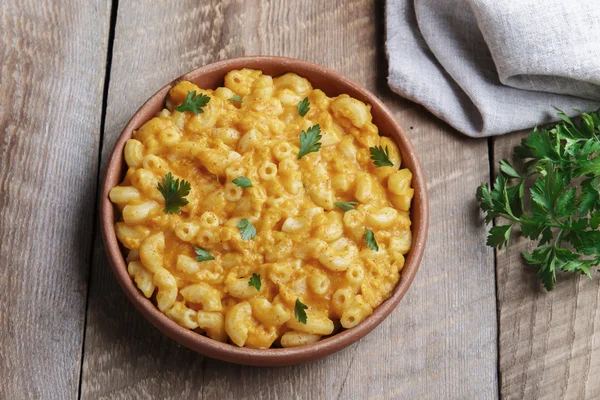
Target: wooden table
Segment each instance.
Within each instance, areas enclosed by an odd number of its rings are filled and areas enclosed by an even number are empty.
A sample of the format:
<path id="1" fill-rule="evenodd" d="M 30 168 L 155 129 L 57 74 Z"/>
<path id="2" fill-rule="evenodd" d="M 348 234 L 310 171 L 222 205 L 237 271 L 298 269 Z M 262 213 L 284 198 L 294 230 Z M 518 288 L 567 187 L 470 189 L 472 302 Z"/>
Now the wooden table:
<path id="1" fill-rule="evenodd" d="M 356 399 L 369 398 L 428 399 L 600 399 L 600 280 L 568 277 L 550 294 L 540 288 L 533 270 L 522 263 L 520 252 L 528 244 L 518 241 L 507 251 L 496 252 L 485 246 L 486 229 L 474 198 L 476 186 L 491 179 L 498 160 L 509 156 L 523 133 L 486 140 L 467 139 L 414 103 L 393 94 L 386 84 L 387 68 L 384 47 L 384 3 L 365 0 L 275 1 L 154 1 L 4 0 L 0 6 L 0 349 L 0 399 L 92 399 L 191 398 L 214 399 L 268 398 Z M 426 254 L 415 282 L 396 311 L 365 339 L 328 358 L 308 364 L 282 368 L 255 368 L 230 364 L 203 357 L 176 344 L 145 321 L 121 292 L 108 266 L 99 233 L 97 209 L 99 187 L 108 154 L 130 115 L 160 86 L 187 71 L 216 60 L 252 54 L 285 55 L 323 64 L 365 85 L 386 103 L 408 132 L 425 166 L 431 202 L 430 234 Z"/>

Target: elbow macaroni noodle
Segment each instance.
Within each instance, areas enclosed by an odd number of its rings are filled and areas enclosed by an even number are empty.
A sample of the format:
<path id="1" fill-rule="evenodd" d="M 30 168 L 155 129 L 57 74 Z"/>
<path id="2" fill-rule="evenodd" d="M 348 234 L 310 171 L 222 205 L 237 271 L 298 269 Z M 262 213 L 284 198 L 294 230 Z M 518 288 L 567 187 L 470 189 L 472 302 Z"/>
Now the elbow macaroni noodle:
<path id="1" fill-rule="evenodd" d="M 110 199 L 122 213 L 114 228 L 119 240 L 128 250 L 128 272 L 142 293 L 156 303 L 159 309 L 178 324 L 218 340 L 255 348 L 292 347 L 314 343 L 339 329 L 356 327 L 390 296 L 399 279 L 411 241 L 410 203 L 414 194 L 411 171 L 403 167 L 400 152 L 393 141 L 379 135 L 370 112 L 370 106 L 345 94 L 332 99 L 293 72 L 273 78 L 256 70 L 245 69 L 228 72 L 224 87 L 207 91 L 183 80 L 170 89 L 166 108 L 141 127 L 125 145 L 124 156 L 128 170 L 122 183 L 110 191 Z M 192 184 L 187 203 L 178 214 L 164 214 L 165 201 L 156 186 L 168 172 Z M 318 123 L 322 131 L 321 148 L 298 159 L 300 132 Z M 211 98 L 200 114 L 173 110 L 192 90 Z M 393 166 L 376 168 L 369 156 L 369 146 L 387 146 Z M 243 241 L 237 225 L 245 218 L 256 227 L 256 237 Z M 306 325 L 293 316 L 297 298 L 308 306 Z M 373 231 L 380 250 L 370 249 L 364 240 L 366 228 Z M 303 117 L 297 115 L 298 102 L 308 96 L 311 110 Z M 196 261 L 195 246 L 207 250 L 215 259 Z M 243 188 L 231 182 L 241 175 L 250 179 L 253 187 Z M 260 291 L 248 284 L 251 274 L 260 274 Z M 357 202 L 354 208 L 344 212 L 333 202 Z M 236 94 L 242 102 L 230 100 Z"/>

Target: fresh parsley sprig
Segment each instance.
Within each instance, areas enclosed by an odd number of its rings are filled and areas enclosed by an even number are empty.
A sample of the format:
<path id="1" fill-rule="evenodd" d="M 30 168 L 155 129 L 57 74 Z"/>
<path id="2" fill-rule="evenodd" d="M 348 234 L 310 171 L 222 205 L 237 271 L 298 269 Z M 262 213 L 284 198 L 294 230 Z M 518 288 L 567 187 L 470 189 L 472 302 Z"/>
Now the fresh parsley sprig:
<path id="1" fill-rule="evenodd" d="M 307 314 L 305 310 L 308 309 L 308 305 L 303 304 L 298 298 L 295 303 L 294 310 L 294 315 L 295 317 L 300 323 L 305 324 L 307 323 Z"/>
<path id="2" fill-rule="evenodd" d="M 180 105 L 175 107 L 175 110 L 182 112 L 189 111 L 195 114 L 199 114 L 204 112 L 202 108 L 206 106 L 210 102 L 210 97 L 203 94 L 196 95 L 196 91 L 188 92 L 185 101 Z"/>
<path id="3" fill-rule="evenodd" d="M 305 155 L 312 152 L 318 152 L 321 147 L 320 141 L 322 137 L 319 123 L 310 127 L 306 132 L 302 131 L 300 135 L 300 148 L 298 156 L 298 159 L 300 159 Z"/>
<path id="4" fill-rule="evenodd" d="M 241 237 L 244 240 L 249 240 L 253 239 L 256 235 L 256 229 L 248 219 L 244 218 L 238 223 L 237 227 L 239 228 Z"/>
<path id="5" fill-rule="evenodd" d="M 377 168 L 387 166 L 394 166 L 389 157 L 389 150 L 387 145 L 384 150 L 382 146 L 369 147 L 372 161 L 373 160 L 374 164 Z"/>
<path id="6" fill-rule="evenodd" d="M 240 176 L 232 180 L 232 184 L 233 183 L 240 187 L 245 188 L 249 188 L 253 187 L 253 185 L 250 179 L 246 177 L 242 176 Z"/>
<path id="7" fill-rule="evenodd" d="M 379 251 L 379 247 L 376 241 L 376 239 L 374 233 L 368 228 L 366 228 L 365 240 L 367 244 L 368 247 L 372 249 L 372 250 Z"/>
<path id="8" fill-rule="evenodd" d="M 250 278 L 248 284 L 248 286 L 254 287 L 256 290 L 260 292 L 261 286 L 261 282 L 260 275 L 255 273 L 253 273 Z"/>
<path id="9" fill-rule="evenodd" d="M 309 102 L 308 98 L 304 98 L 303 100 L 298 103 L 298 114 L 302 117 L 304 117 L 310 110 L 310 100 Z"/>
<path id="10" fill-rule="evenodd" d="M 172 173 L 168 172 L 163 179 L 161 183 L 158 184 L 158 189 L 165 199 L 165 206 L 163 211 L 168 214 L 180 214 L 180 208 L 188 204 L 188 200 L 184 198 L 190 193 L 191 187 L 190 183 L 184 180 L 174 179 Z"/>
<path id="11" fill-rule="evenodd" d="M 197 255 L 195 259 L 200 262 L 204 261 L 215 260 L 214 256 L 213 256 L 206 250 L 202 248 L 195 247 L 194 250 Z"/>
<path id="12" fill-rule="evenodd" d="M 344 212 L 355 209 L 355 206 L 360 203 L 355 201 L 351 201 L 349 202 L 333 202 L 334 205 L 339 208 Z"/>
<path id="13" fill-rule="evenodd" d="M 507 245 L 515 226 L 519 226 L 523 236 L 539 242 L 535 251 L 522 253 L 525 261 L 537 268 L 537 274 L 547 290 L 552 290 L 556 282 L 556 271 L 579 273 L 591 277 L 591 270 L 600 264 L 600 161 L 600 112 L 582 113 L 580 122 L 576 123 L 558 109 L 562 122 L 549 129 L 535 129 L 515 149 L 515 156 L 524 161 L 521 173 L 504 159 L 499 164 L 500 172 L 493 186 L 482 184 L 477 190 L 477 199 L 488 223 L 498 216 L 507 221 L 491 228 L 487 241 L 488 245 L 499 249 Z M 531 204 L 529 210 L 525 209 L 527 194 Z M 532 187 L 527 183 L 533 181 Z"/>

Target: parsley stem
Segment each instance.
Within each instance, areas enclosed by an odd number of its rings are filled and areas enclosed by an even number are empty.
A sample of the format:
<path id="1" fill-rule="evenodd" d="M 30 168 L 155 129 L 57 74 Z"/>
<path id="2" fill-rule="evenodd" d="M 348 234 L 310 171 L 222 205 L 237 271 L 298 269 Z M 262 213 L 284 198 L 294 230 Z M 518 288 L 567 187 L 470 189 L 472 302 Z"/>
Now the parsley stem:
<path id="1" fill-rule="evenodd" d="M 556 247 L 558 244 L 558 247 L 561 247 L 562 243 L 562 236 L 564 232 L 564 230 L 565 229 L 561 228 L 558 233 L 556 238 L 554 246 Z"/>

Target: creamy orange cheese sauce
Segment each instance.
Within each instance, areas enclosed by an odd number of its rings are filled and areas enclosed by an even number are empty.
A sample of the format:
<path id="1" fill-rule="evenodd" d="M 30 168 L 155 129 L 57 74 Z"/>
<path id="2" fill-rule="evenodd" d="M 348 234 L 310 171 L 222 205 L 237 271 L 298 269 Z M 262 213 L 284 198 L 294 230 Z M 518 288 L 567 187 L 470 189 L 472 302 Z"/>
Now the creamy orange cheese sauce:
<path id="1" fill-rule="evenodd" d="M 298 75 L 290 73 L 274 78 L 255 70 L 245 69 L 228 72 L 224 87 L 209 91 L 182 80 L 170 90 L 165 109 L 135 132 L 124 148 L 128 169 L 122 184 L 111 191 L 110 197 L 122 213 L 115 226 L 118 239 L 130 251 L 127 258 L 128 271 L 146 297 L 153 298 L 162 312 L 184 327 L 204 333 L 214 339 L 257 348 L 268 348 L 274 344 L 289 347 L 311 343 L 342 328 L 353 328 L 393 293 L 411 243 L 409 208 L 413 195 L 411 171 L 402 167 L 401 156 L 393 140 L 380 136 L 371 119 L 370 106 L 346 95 L 331 98 Z M 165 199 L 157 187 L 168 173 L 191 184 L 188 202 L 177 215 L 164 213 Z M 320 149 L 298 158 L 301 133 L 318 124 L 322 135 Z M 201 114 L 173 110 L 192 90 L 211 98 Z M 369 148 L 376 146 L 387 147 L 393 166 L 375 167 Z M 256 228 L 256 236 L 244 241 L 237 225 L 245 218 Z M 294 312 L 297 300 L 306 305 L 306 323 L 300 322 Z M 298 114 L 298 103 L 306 97 L 310 102 L 310 109 L 304 117 Z M 214 260 L 196 261 L 195 247 L 208 251 Z M 365 237 L 368 227 L 374 234 L 379 250 L 368 247 Z M 242 188 L 231 181 L 241 176 L 249 178 L 253 187 Z M 357 202 L 354 208 L 344 212 L 333 202 Z M 252 274 L 260 274 L 260 291 L 248 284 Z"/>

